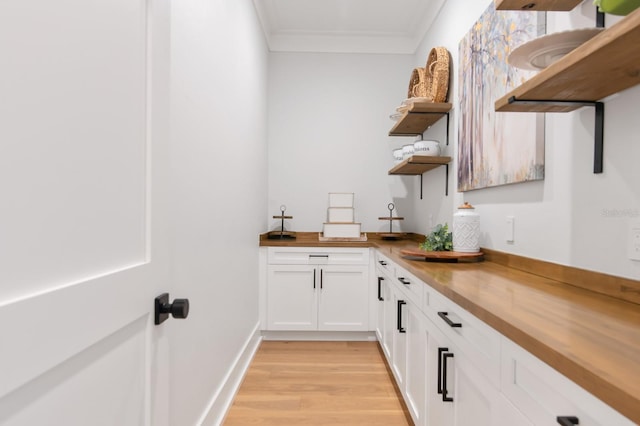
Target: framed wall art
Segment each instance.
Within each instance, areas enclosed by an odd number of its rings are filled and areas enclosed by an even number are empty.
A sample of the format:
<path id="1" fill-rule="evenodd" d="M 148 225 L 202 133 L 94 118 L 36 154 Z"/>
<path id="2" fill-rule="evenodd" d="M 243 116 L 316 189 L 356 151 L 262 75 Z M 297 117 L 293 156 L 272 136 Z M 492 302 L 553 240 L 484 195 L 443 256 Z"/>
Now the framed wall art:
<path id="1" fill-rule="evenodd" d="M 495 186 L 544 179 L 544 114 L 518 113 L 495 113 L 494 104 L 496 100 L 532 76 L 534 72 L 516 68 L 508 64 L 507 59 L 511 51 L 520 45 L 545 33 L 545 12 L 496 11 L 493 2 L 459 43 L 459 79 L 458 178 L 458 191 L 466 191 Z"/>

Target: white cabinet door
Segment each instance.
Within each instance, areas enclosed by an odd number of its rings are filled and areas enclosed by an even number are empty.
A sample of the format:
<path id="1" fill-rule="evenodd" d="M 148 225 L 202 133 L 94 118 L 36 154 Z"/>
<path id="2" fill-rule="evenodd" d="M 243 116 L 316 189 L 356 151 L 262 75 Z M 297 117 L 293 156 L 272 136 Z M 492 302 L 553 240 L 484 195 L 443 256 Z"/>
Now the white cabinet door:
<path id="1" fill-rule="evenodd" d="M 393 355 L 393 338 L 397 328 L 396 304 L 395 304 L 393 287 L 388 279 L 385 279 L 382 286 L 383 298 L 384 300 L 382 301 L 384 314 L 384 326 L 382 346 L 385 353 L 391 365 L 391 359 Z"/>
<path id="2" fill-rule="evenodd" d="M 379 341 L 383 345 L 384 340 L 385 328 L 385 312 L 384 308 L 385 296 L 387 292 L 388 283 L 386 278 L 380 274 L 376 277 L 377 281 L 376 308 L 376 335 Z"/>
<path id="3" fill-rule="evenodd" d="M 406 367 L 405 390 L 405 401 L 408 408 L 416 425 L 425 425 L 426 400 L 425 392 L 426 380 L 426 343 L 425 326 L 424 321 L 427 320 L 417 305 L 410 301 L 402 308 L 406 310 Z"/>
<path id="4" fill-rule="evenodd" d="M 368 331 L 369 293 L 368 267 L 364 266 L 332 265 L 322 265 L 318 270 L 317 284 L 318 310 L 318 329 L 328 331 Z"/>
<path id="5" fill-rule="evenodd" d="M 302 265 L 269 265 L 267 273 L 267 330 L 317 330 L 317 305 L 316 294 L 319 290 L 318 267 Z"/>
<path id="6" fill-rule="evenodd" d="M 432 426 L 445 426 L 449 425 L 462 426 L 475 425 L 473 426 L 496 425 L 500 420 L 498 416 L 499 391 L 460 350 L 453 346 L 452 341 L 446 336 L 430 321 L 426 321 L 427 326 L 425 330 L 427 343 L 427 425 Z"/>
<path id="7" fill-rule="evenodd" d="M 392 334 L 392 361 L 391 366 L 400 389 L 404 389 L 405 385 L 406 361 L 406 325 L 407 317 L 405 308 L 407 303 L 405 296 L 396 290 L 392 292 L 395 328 Z"/>

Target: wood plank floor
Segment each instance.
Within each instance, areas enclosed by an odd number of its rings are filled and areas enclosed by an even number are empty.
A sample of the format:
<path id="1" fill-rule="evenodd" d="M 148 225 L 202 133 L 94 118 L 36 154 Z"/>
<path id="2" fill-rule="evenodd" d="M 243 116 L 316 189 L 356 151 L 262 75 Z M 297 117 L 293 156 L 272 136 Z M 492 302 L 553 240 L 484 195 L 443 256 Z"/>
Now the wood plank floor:
<path id="1" fill-rule="evenodd" d="M 263 341 L 250 367 L 224 423 L 226 426 L 247 425 L 412 425 L 410 418 L 376 342 L 307 342 Z"/>

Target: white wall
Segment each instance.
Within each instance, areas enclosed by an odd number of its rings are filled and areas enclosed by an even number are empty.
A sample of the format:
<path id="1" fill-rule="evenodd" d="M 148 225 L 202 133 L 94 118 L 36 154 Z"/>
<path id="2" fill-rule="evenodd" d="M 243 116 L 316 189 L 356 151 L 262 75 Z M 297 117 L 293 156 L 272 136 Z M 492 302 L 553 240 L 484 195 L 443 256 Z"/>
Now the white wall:
<path id="1" fill-rule="evenodd" d="M 628 260 L 626 255 L 627 239 L 626 230 L 631 219 L 640 219 L 640 169 L 634 163 L 640 156 L 640 123 L 633 114 L 640 100 L 640 87 L 636 87 L 607 99 L 605 117 L 604 174 L 592 174 L 594 112 L 590 107 L 564 114 L 546 114 L 545 180 L 541 181 L 458 193 L 453 190 L 449 199 L 443 201 L 439 184 L 425 187 L 425 199 L 415 202 L 413 212 L 415 231 L 427 233 L 433 223 L 450 222 L 456 206 L 468 200 L 481 216 L 482 246 L 508 252 L 636 279 L 640 278 L 640 262 Z M 458 43 L 492 0 L 475 1 L 448 0 L 415 56 L 415 65 L 423 65 L 431 47 L 446 46 L 453 56 L 453 91 L 450 98 L 454 105 L 451 134 L 453 143 L 448 149 L 449 154 L 457 155 L 457 101 Z M 595 10 L 589 1 L 570 12 L 552 12 L 547 14 L 547 33 L 594 25 Z M 508 215 L 515 216 L 515 242 L 509 245 L 505 238 L 505 220 Z M 449 178 L 451 187 L 456 188 L 456 158 Z M 608 26 L 619 19 L 607 15 Z M 425 173 L 425 182 L 436 172 Z"/>
<path id="2" fill-rule="evenodd" d="M 393 166 L 392 145 L 387 134 L 393 123 L 388 117 L 406 96 L 407 86 L 412 68 L 410 55 L 342 54 L 316 53 L 274 53 L 270 54 L 269 77 L 269 195 L 267 215 L 270 230 L 277 228 L 280 222 L 270 217 L 279 214 L 280 204 L 286 204 L 288 213 L 295 217 L 284 226 L 295 231 L 320 231 L 325 220 L 329 192 L 355 192 L 356 221 L 361 222 L 364 231 L 376 231 L 388 229 L 388 223 L 379 222 L 378 217 L 388 215 L 387 204 L 394 201 L 399 207 L 395 215 L 407 215 L 412 195 L 410 188 L 416 178 L 405 183 L 401 178 L 388 176 L 387 172 Z"/>
<path id="3" fill-rule="evenodd" d="M 233 362 L 258 321 L 258 235 L 266 229 L 266 109 L 267 48 L 251 0 L 191 0 L 172 3 L 172 120 L 172 258 L 172 297 L 188 297 L 191 302 L 191 311 L 187 321 L 170 321 L 166 325 L 170 338 L 171 390 L 170 425 L 195 424 L 221 384 Z"/>

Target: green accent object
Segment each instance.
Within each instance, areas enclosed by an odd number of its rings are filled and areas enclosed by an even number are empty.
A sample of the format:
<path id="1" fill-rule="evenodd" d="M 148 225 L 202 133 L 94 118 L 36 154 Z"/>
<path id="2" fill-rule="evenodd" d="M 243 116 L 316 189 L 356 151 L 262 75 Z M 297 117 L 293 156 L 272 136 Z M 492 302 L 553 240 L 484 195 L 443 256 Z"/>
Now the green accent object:
<path id="1" fill-rule="evenodd" d="M 627 15 L 633 11 L 640 6 L 640 0 L 594 0 L 594 5 L 598 6 L 599 10 L 602 12 L 622 16 Z"/>
<path id="2" fill-rule="evenodd" d="M 420 244 L 420 249 L 427 251 L 453 251 L 452 234 L 448 229 L 448 224 L 445 223 L 444 225 L 438 224 L 433 232 L 426 236 L 426 239 L 424 243 Z"/>

